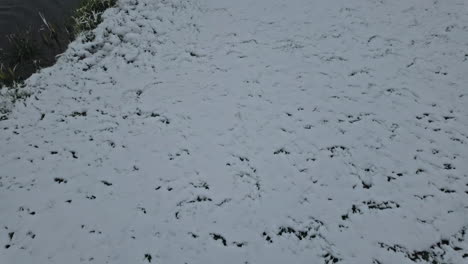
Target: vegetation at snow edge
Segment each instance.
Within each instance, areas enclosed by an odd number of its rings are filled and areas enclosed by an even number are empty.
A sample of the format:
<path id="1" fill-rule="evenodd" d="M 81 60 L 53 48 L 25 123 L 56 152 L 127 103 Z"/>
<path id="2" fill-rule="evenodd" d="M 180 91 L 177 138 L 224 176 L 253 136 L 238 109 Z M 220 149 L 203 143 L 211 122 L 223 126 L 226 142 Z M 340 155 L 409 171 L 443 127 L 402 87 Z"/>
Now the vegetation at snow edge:
<path id="1" fill-rule="evenodd" d="M 43 23 L 43 28 L 37 32 L 33 32 L 29 29 L 18 33 L 11 34 L 7 36 L 9 47 L 0 53 L 0 86 L 15 87 L 15 83 L 21 82 L 31 74 L 40 69 L 51 65 L 55 60 L 56 51 L 63 52 L 69 42 L 81 34 L 92 30 L 98 26 L 102 21 L 102 15 L 106 9 L 115 6 L 117 0 L 82 0 L 78 8 L 73 13 L 72 17 L 64 24 L 65 30 L 59 30 L 59 27 L 46 19 L 42 13 L 38 13 Z"/>
<path id="2" fill-rule="evenodd" d="M 102 15 L 104 11 L 116 5 L 117 0 L 82 0 L 79 6 L 68 21 L 64 23 L 64 31 L 46 19 L 42 13 L 38 13 L 43 23 L 43 28 L 37 32 L 33 32 L 29 29 L 18 33 L 7 35 L 9 46 L 6 50 L 0 50 L 0 90 L 4 87 L 0 95 L 0 101 L 8 101 L 13 103 L 30 95 L 28 93 L 19 91 L 23 87 L 22 82 L 33 73 L 42 68 L 52 65 L 55 61 L 55 55 L 64 51 L 69 42 L 81 34 L 91 31 L 99 25 L 102 21 Z M 0 102 L 0 117 L 7 112 L 5 105 Z"/>
<path id="3" fill-rule="evenodd" d="M 94 29 L 96 26 L 102 22 L 102 15 L 106 9 L 112 7 L 116 4 L 117 0 L 83 0 L 78 8 L 72 18 L 72 33 L 75 35 Z"/>

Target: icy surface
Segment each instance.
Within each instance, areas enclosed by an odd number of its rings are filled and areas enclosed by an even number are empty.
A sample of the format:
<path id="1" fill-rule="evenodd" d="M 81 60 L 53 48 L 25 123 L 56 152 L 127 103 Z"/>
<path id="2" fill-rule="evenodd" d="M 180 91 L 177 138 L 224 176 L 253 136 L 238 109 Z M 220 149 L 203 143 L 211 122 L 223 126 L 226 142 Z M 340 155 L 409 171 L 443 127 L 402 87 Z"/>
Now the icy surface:
<path id="1" fill-rule="evenodd" d="M 26 102 L 16 104 L 7 119 L 0 122 L 0 264 L 62 263 L 359 263 L 468 263 L 468 6 L 464 0 L 429 1 L 417 0 L 207 0 L 189 1 L 123 0 L 105 13 L 105 21 L 93 33 L 73 43 L 57 64 L 29 78 L 27 87 L 33 94 Z"/>

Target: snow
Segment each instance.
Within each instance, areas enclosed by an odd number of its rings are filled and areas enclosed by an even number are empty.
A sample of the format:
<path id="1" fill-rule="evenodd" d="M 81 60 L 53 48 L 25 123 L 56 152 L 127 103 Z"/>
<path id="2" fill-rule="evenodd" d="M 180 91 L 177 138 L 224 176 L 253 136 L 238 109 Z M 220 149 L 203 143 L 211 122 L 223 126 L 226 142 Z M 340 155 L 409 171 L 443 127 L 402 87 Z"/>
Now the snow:
<path id="1" fill-rule="evenodd" d="M 468 256 L 467 230 L 468 226 L 468 75 L 468 7 L 463 0 L 432 1 L 414 0 L 334 0 L 196 0 L 121 0 L 117 7 L 106 11 L 104 21 L 94 32 L 95 38 L 88 42 L 84 36 L 73 43 L 55 65 L 32 76 L 26 84 L 32 96 L 12 108 L 7 120 L 0 121 L 0 263 L 382 263 L 466 263 Z"/>

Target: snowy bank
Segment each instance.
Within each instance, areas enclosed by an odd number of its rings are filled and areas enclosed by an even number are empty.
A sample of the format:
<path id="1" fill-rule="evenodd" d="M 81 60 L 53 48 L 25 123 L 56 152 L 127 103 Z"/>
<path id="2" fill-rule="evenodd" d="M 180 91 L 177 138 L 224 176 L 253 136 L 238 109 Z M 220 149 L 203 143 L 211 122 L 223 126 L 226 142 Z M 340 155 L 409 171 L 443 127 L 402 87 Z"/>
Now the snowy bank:
<path id="1" fill-rule="evenodd" d="M 32 76 L 27 82 L 27 89 L 34 95 L 13 108 L 8 120 L 0 121 L 0 263 L 423 263 L 465 263 L 468 257 L 468 113 L 468 75 L 468 11 L 463 0 L 438 1 L 402 0 L 389 1 L 227 0 L 121 0 L 117 8 L 108 10 L 92 37 L 75 41 L 54 66 Z"/>

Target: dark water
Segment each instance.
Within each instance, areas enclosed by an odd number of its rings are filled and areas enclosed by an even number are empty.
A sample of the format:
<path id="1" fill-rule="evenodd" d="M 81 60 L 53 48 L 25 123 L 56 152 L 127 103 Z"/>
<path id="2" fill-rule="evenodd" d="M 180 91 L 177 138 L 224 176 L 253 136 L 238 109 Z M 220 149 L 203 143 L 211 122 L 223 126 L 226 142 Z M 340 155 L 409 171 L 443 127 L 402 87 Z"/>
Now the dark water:
<path id="1" fill-rule="evenodd" d="M 15 79 L 20 80 L 24 79 L 40 68 L 49 66 L 55 62 L 55 56 L 63 52 L 67 46 L 72 37 L 68 32 L 67 28 L 74 11 L 78 7 L 81 0 L 0 0 L 0 66 L 15 69 Z M 18 39 L 18 35 L 22 39 L 26 39 L 31 43 L 29 46 L 34 47 L 34 56 L 19 60 L 14 51 L 15 42 L 10 39 Z M 40 14 L 44 17 L 47 22 L 52 26 L 54 34 L 52 34 L 43 21 Z"/>

